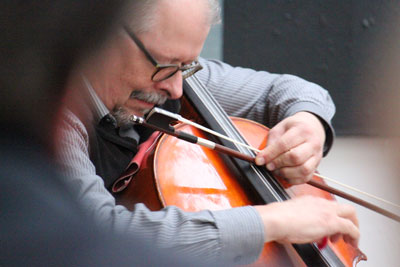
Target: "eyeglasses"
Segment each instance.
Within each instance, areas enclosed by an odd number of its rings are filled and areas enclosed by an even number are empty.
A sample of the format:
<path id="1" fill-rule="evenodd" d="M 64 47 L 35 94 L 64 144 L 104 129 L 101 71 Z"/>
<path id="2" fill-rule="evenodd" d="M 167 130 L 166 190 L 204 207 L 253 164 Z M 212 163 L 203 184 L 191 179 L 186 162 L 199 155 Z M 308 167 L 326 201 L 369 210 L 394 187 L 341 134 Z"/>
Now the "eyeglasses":
<path id="1" fill-rule="evenodd" d="M 167 79 L 171 77 L 179 71 L 182 71 L 182 75 L 183 79 L 185 79 L 191 76 L 203 68 L 198 61 L 194 61 L 190 64 L 185 65 L 181 66 L 178 64 L 159 64 L 151 55 L 144 46 L 143 44 L 130 29 L 126 26 L 124 26 L 124 29 L 135 43 L 145 55 L 152 64 L 156 69 L 152 75 L 151 80 L 155 82 L 159 82 Z"/>

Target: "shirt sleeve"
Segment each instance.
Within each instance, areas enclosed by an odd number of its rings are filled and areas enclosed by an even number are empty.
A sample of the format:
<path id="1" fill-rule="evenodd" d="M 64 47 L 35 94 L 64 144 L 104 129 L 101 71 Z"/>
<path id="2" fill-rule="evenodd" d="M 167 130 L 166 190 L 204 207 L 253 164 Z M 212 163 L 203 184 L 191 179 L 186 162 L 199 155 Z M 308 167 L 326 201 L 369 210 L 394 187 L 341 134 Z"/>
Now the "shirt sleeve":
<path id="1" fill-rule="evenodd" d="M 317 116 L 325 127 L 326 135 L 326 139 L 324 149 L 324 155 L 326 155 L 331 147 L 335 136 L 334 130 L 331 125 L 331 120 L 335 112 L 335 106 L 327 90 L 314 83 L 305 80 L 293 75 L 285 74 L 274 74 L 264 71 L 256 71 L 251 69 L 239 67 L 233 67 L 227 64 L 217 60 L 207 60 L 200 57 L 199 61 L 204 69 L 195 74 L 210 91 L 226 112 L 231 116 L 244 117 L 261 123 L 271 128 L 280 121 L 300 111 L 306 111 L 312 113 Z"/>
<path id="2" fill-rule="evenodd" d="M 95 167 L 91 162 L 89 156 L 89 143 L 87 131 L 84 126 L 74 114 L 67 112 L 63 123 L 60 129 L 58 160 L 69 181 L 74 187 L 85 210 L 103 227 L 110 231 L 144 237 L 156 246 L 177 251 L 195 259 L 200 258 L 205 262 L 220 263 L 228 265 L 245 264 L 252 262 L 258 258 L 264 245 L 264 233 L 262 221 L 257 211 L 251 206 L 215 211 L 186 212 L 174 206 L 170 206 L 158 211 L 151 211 L 142 204 L 137 204 L 132 212 L 120 205 L 116 205 L 114 197 L 108 192 L 104 186 L 102 178 L 96 175 Z"/>

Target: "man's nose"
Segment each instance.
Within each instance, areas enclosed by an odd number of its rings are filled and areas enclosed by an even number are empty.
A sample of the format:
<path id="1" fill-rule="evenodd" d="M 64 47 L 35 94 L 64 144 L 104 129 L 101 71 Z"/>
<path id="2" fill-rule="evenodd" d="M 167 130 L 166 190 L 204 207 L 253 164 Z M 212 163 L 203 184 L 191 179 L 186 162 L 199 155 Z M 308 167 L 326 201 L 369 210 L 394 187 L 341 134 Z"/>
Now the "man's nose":
<path id="1" fill-rule="evenodd" d="M 156 88 L 163 91 L 166 91 L 170 99 L 177 99 L 181 97 L 183 92 L 182 83 L 183 79 L 182 78 L 182 73 L 180 70 L 171 77 L 165 80 L 156 83 Z"/>

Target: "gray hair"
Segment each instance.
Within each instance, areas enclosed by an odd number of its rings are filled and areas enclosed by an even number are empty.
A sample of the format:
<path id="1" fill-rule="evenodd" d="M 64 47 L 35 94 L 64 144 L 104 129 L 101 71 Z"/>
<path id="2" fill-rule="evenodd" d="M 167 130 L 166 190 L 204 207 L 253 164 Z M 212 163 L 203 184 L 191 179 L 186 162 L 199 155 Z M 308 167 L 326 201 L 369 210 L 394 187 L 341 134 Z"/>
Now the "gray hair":
<path id="1" fill-rule="evenodd" d="M 126 10 L 124 16 L 126 23 L 135 33 L 139 33 L 149 31 L 154 25 L 156 20 L 154 14 L 156 14 L 157 7 L 159 2 L 164 0 L 140 0 L 138 1 L 133 1 Z M 209 7 L 208 16 L 208 22 L 210 26 L 217 24 L 221 22 L 221 9 L 218 0 L 203 0 L 208 2 Z M 195 1 L 201 1 L 199 0 L 192 0 Z"/>
<path id="2" fill-rule="evenodd" d="M 219 2 L 219 0 L 208 0 L 209 4 L 209 23 L 211 26 L 217 24 L 221 22 L 221 8 Z"/>

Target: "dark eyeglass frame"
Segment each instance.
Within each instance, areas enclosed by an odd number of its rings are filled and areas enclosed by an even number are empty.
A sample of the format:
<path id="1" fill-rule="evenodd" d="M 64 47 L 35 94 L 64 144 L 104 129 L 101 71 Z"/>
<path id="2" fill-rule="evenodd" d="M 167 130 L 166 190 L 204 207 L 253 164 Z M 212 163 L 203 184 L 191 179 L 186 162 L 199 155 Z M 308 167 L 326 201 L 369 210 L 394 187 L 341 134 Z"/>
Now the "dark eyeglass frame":
<path id="1" fill-rule="evenodd" d="M 143 44 L 136 36 L 127 26 L 123 26 L 124 29 L 139 48 L 145 55 L 146 57 L 152 64 L 156 69 L 152 75 L 151 78 L 152 81 L 157 82 L 163 81 L 175 75 L 178 71 L 182 71 L 182 75 L 183 79 L 185 79 L 191 76 L 203 68 L 197 60 L 194 61 L 190 64 L 185 65 L 181 66 L 178 64 L 159 64 L 143 45 Z M 167 72 L 167 75 L 156 79 L 156 75 L 161 71 L 168 68 L 172 68 L 175 69 L 170 71 L 172 72 Z"/>

